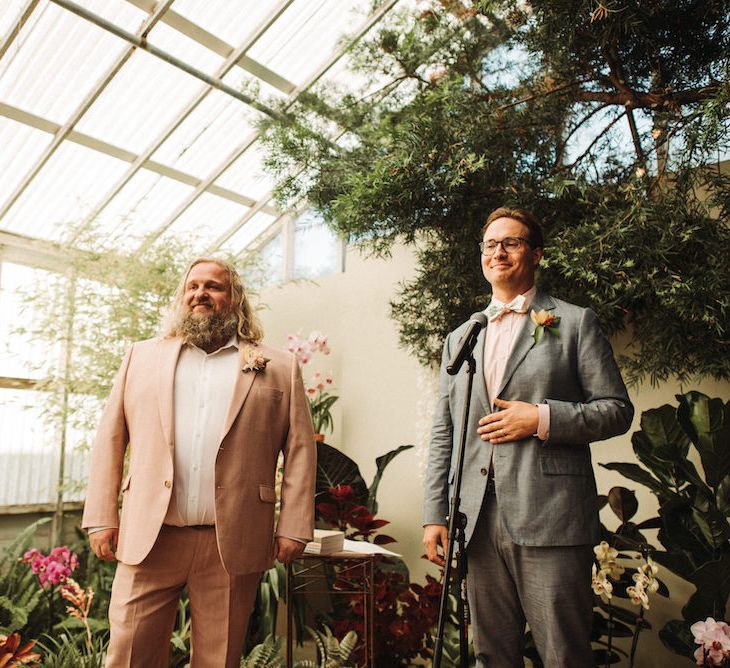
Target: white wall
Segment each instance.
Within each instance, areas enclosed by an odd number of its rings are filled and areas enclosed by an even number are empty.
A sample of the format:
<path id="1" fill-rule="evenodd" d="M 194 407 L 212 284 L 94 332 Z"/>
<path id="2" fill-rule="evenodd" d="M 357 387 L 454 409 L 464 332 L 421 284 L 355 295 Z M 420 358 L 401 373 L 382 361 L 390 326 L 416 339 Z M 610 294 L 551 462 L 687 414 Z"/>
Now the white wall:
<path id="1" fill-rule="evenodd" d="M 398 346 L 396 325 L 389 315 L 389 301 L 395 297 L 398 283 L 411 277 L 416 263 L 409 249 L 397 246 L 389 260 L 363 258 L 357 250 L 348 251 L 346 272 L 310 282 L 265 289 L 260 298 L 267 308 L 261 312 L 268 344 L 285 346 L 287 333 L 298 332 L 305 336 L 315 329 L 328 333 L 332 350 L 330 357 L 317 356 L 304 372 L 305 376 L 313 370 L 333 371 L 340 400 L 334 408 L 335 430 L 326 440 L 357 461 L 368 484 L 373 477 L 375 457 L 407 442 L 418 447 L 400 455 L 387 469 L 379 493 L 379 516 L 393 523 L 382 530 L 399 540 L 391 549 L 402 553 L 414 580 L 421 581 L 426 571 L 436 575 L 436 570 L 422 559 L 421 533 L 422 474 L 436 384 L 436 370 L 426 370 Z M 730 383 L 707 381 L 680 386 L 676 382 L 654 387 L 647 384 L 630 392 L 637 411 L 633 426 L 628 434 L 592 446 L 594 463 L 635 461 L 629 437 L 638 428 L 641 411 L 667 403 L 675 404 L 674 394 L 694 389 L 730 400 Z M 653 602 L 649 617 L 655 629 L 640 642 L 641 666 L 666 666 L 673 656 L 657 645 L 656 632 L 666 620 L 680 616 L 679 609 L 691 593 L 691 587 L 665 574 L 674 602 Z M 595 466 L 599 494 L 605 494 L 615 484 L 634 490 L 639 500 L 638 521 L 656 515 L 657 503 L 649 491 L 614 472 Z M 618 521 L 607 508 L 600 518 L 609 529 L 615 529 Z M 613 342 L 617 350 L 625 344 L 626 338 Z M 676 666 L 684 663 L 675 656 Z"/>

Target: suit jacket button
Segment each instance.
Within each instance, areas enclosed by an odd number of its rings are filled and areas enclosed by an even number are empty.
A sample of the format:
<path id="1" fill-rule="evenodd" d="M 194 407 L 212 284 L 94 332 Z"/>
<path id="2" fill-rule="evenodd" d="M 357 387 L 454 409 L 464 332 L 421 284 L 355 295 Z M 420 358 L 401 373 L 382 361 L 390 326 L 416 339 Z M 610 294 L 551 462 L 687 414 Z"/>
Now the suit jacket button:
<path id="1" fill-rule="evenodd" d="M 480 470 L 481 475 L 486 476 L 488 473 L 488 469 L 484 467 L 483 466 Z"/>
<path id="2" fill-rule="evenodd" d="M 166 488 L 170 488 L 172 487 L 172 483 L 170 480 L 166 480 L 164 483 L 164 484 Z"/>

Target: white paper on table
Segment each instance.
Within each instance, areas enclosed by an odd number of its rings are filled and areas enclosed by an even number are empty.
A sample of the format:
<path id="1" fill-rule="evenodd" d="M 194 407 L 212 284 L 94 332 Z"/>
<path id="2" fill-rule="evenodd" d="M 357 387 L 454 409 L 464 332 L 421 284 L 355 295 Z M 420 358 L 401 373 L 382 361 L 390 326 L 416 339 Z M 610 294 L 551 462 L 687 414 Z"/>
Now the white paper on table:
<path id="1" fill-rule="evenodd" d="M 345 538 L 343 550 L 363 554 L 381 554 L 387 556 L 401 557 L 402 555 L 383 548 L 382 546 L 364 541 L 358 541 L 346 539 Z"/>

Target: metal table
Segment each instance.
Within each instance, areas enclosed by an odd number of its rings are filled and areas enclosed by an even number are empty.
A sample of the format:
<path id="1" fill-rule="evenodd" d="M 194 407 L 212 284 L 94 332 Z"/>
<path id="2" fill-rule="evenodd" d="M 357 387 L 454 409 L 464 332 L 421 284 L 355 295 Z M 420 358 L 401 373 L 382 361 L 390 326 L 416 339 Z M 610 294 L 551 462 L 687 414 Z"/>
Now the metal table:
<path id="1" fill-rule="evenodd" d="M 358 595 L 363 597 L 363 637 L 358 638 L 358 647 L 364 647 L 365 662 L 358 663 L 358 668 L 368 668 L 373 666 L 374 646 L 375 555 L 346 551 L 324 555 L 304 554 L 287 566 L 286 588 L 287 596 L 287 622 L 286 667 L 293 668 L 293 634 L 294 597 L 310 594 L 327 594 L 331 596 L 350 595 Z M 336 569 L 338 580 L 347 582 L 347 587 L 332 589 L 327 576 L 327 565 Z"/>

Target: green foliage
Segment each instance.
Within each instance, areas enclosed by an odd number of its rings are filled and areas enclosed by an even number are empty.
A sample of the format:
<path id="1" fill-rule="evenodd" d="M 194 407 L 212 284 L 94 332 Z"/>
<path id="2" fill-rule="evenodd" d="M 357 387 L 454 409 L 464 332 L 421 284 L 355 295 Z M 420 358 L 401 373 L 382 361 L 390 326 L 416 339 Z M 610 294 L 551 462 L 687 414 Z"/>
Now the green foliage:
<path id="1" fill-rule="evenodd" d="M 730 590 L 730 506 L 727 502 L 727 490 L 730 483 L 730 404 L 693 391 L 677 397 L 679 405 L 676 409 L 668 405 L 644 412 L 641 419 L 641 430 L 632 435 L 634 452 L 642 465 L 619 463 L 604 464 L 605 468 L 616 471 L 650 489 L 659 502 L 659 541 L 665 549 L 656 551 L 651 555 L 660 564 L 694 585 L 696 590 L 682 610 L 684 621 L 676 620 L 659 633 L 666 646 L 675 651 L 684 646 L 683 654 L 690 657 L 694 648 L 684 643 L 692 623 L 710 616 L 716 619 L 724 619 Z M 702 474 L 691 460 L 697 457 L 701 460 Z"/>
<path id="2" fill-rule="evenodd" d="M 350 659 L 357 644 L 357 633 L 351 630 L 346 633 L 340 642 L 326 625 L 323 632 L 310 628 L 306 629 L 314 640 L 317 647 L 319 662 L 307 661 L 300 662 L 296 665 L 301 668 L 348 668 L 354 666 Z"/>
<path id="3" fill-rule="evenodd" d="M 356 501 L 367 508 L 372 515 L 378 512 L 377 491 L 385 469 L 392 460 L 399 454 L 414 447 L 413 445 L 402 445 L 376 458 L 376 473 L 370 486 L 367 486 L 355 461 L 336 448 L 320 441 L 317 445 L 317 476 L 315 494 L 317 498 L 327 494 L 330 488 L 346 485 L 352 487 Z"/>
<path id="4" fill-rule="evenodd" d="M 277 561 L 272 568 L 262 573 L 254 605 L 254 614 L 251 615 L 248 632 L 244 648 L 251 648 L 264 642 L 270 637 L 274 636 L 276 630 L 279 600 L 286 602 L 286 569 L 284 565 Z M 295 619 L 302 617 L 296 607 L 299 601 L 295 601 Z"/>
<path id="5" fill-rule="evenodd" d="M 45 636 L 43 640 L 37 643 L 37 648 L 43 652 L 43 668 L 103 668 L 106 658 L 106 650 L 108 643 L 108 638 L 103 635 L 98 635 L 93 638 L 91 649 L 86 645 L 83 634 L 71 635 L 65 632 L 56 637 Z"/>
<path id="6" fill-rule="evenodd" d="M 30 525 L 9 545 L 4 549 L 0 562 L 0 633 L 7 635 L 14 631 L 21 631 L 23 638 L 34 638 L 48 628 L 48 600 L 38 582 L 37 576 L 20 559 L 30 546 L 33 537 L 38 527 L 49 522 L 50 518 L 43 518 Z"/>
<path id="7" fill-rule="evenodd" d="M 544 221 L 549 245 L 539 282 L 560 296 L 595 309 L 609 333 L 626 329 L 633 334 L 633 350 L 623 361 L 632 380 L 700 376 L 729 377 L 730 274 L 726 271 L 730 241 L 730 180 L 716 162 L 730 142 L 728 117 L 730 32 L 727 9 L 723 0 L 687 4 L 678 0 L 642 3 L 619 0 L 603 4 L 590 0 L 539 0 L 520 7 L 509 1 L 484 0 L 473 9 L 462 3 L 437 3 L 417 15 L 393 14 L 356 50 L 354 67 L 365 82 L 360 90 L 344 94 L 328 81 L 290 109 L 296 122 L 265 121 L 269 168 L 279 179 L 278 197 L 288 203 L 306 198 L 335 230 L 377 255 L 386 255 L 396 241 L 412 245 L 418 261 L 416 276 L 402 284 L 391 311 L 399 326 L 401 343 L 425 364 L 438 361 L 443 336 L 489 300 L 476 246 L 486 214 L 501 204 L 530 208 Z"/>
<path id="8" fill-rule="evenodd" d="M 255 646 L 248 655 L 241 660 L 240 664 L 240 668 L 283 668 L 285 664 L 284 660 L 280 656 L 281 651 L 282 639 L 269 634 L 263 642 Z"/>

